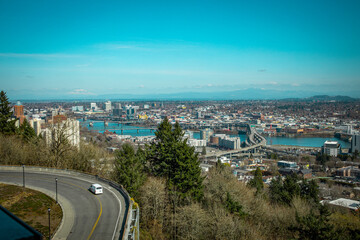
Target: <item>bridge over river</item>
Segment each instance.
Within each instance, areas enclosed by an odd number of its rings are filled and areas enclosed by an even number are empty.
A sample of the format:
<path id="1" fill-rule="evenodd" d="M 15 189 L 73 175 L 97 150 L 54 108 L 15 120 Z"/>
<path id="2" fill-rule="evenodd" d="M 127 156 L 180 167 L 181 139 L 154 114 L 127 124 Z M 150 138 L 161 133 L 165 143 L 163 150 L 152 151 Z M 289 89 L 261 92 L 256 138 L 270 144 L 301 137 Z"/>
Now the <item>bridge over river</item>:
<path id="1" fill-rule="evenodd" d="M 229 157 L 236 156 L 243 156 L 248 155 L 251 153 L 256 153 L 258 148 L 259 149 L 266 145 L 266 139 L 262 136 L 252 127 L 248 124 L 247 125 L 247 138 L 245 142 L 245 147 L 238 149 L 226 151 L 214 152 L 209 153 L 205 155 L 205 158 L 217 158 L 223 156 L 231 156 Z"/>

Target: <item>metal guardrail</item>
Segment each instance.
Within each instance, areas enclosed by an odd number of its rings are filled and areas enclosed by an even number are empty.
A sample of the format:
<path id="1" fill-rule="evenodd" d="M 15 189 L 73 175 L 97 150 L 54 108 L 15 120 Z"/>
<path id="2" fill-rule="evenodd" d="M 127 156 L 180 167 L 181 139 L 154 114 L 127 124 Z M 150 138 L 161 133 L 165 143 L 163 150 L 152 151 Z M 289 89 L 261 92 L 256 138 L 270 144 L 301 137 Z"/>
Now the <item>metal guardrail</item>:
<path id="1" fill-rule="evenodd" d="M 125 203 L 125 211 L 124 217 L 120 231 L 119 239 L 124 240 L 132 240 L 139 239 L 139 214 L 140 210 L 138 206 L 130 196 L 129 194 L 123 186 L 110 180 L 100 177 L 97 175 L 92 175 L 87 173 L 79 172 L 74 170 L 62 169 L 49 168 L 32 166 L 26 166 L 26 168 L 36 172 L 59 173 L 64 174 L 83 177 L 88 178 L 95 179 L 104 183 L 105 183 L 114 188 L 124 197 Z M 0 169 L 7 170 L 11 170 L 15 171 L 17 170 L 22 171 L 22 166 L 14 166 L 0 165 Z M 134 216 L 134 210 L 136 214 Z"/>

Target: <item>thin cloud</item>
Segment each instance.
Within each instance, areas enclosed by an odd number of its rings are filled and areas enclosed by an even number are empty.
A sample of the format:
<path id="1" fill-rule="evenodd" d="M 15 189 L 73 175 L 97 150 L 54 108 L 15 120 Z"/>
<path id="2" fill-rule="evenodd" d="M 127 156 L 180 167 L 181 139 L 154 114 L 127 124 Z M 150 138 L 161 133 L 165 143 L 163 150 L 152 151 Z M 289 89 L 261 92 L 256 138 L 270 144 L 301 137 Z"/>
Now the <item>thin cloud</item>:
<path id="1" fill-rule="evenodd" d="M 86 91 L 88 90 L 82 89 L 76 89 L 70 92 L 69 93 L 69 94 L 74 95 L 94 95 L 96 94 Z"/>
<path id="2" fill-rule="evenodd" d="M 278 85 L 278 82 L 272 81 L 268 83 L 271 85 Z"/>
<path id="3" fill-rule="evenodd" d="M 268 70 L 266 69 L 259 69 L 258 72 L 266 72 Z"/>

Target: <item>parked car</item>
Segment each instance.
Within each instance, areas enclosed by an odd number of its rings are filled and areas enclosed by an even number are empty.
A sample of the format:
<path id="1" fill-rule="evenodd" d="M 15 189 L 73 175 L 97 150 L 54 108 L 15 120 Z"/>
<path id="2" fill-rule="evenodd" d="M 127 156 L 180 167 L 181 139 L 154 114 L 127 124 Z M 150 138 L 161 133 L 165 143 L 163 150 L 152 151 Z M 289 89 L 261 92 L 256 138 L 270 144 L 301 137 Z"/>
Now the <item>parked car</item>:
<path id="1" fill-rule="evenodd" d="M 99 184 L 92 184 L 89 189 L 89 190 L 95 194 L 102 194 L 103 192 L 103 187 Z"/>

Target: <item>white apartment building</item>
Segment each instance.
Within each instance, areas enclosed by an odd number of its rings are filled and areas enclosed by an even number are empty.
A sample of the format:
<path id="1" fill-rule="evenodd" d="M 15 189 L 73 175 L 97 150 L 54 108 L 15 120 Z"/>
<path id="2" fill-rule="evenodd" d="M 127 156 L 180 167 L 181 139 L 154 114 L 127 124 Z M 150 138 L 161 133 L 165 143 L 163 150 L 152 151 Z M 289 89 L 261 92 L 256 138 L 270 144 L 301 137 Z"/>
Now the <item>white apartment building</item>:
<path id="1" fill-rule="evenodd" d="M 111 110 L 111 101 L 107 101 L 106 103 L 105 101 L 105 110 L 106 112 L 110 112 Z"/>
<path id="2" fill-rule="evenodd" d="M 41 128 L 44 123 L 45 125 L 45 120 L 40 119 L 36 118 L 29 121 L 29 122 L 31 126 L 35 131 L 36 135 L 39 136 L 42 130 Z"/>
<path id="3" fill-rule="evenodd" d="M 325 141 L 325 142 L 322 148 L 322 152 L 330 156 L 334 156 L 334 157 L 338 156 L 339 153 L 340 155 L 341 148 L 340 144 L 336 141 Z"/>
<path id="4" fill-rule="evenodd" d="M 93 111 L 97 111 L 98 109 L 97 105 L 95 104 L 97 103 L 91 103 L 90 106 L 90 110 Z"/>
<path id="5" fill-rule="evenodd" d="M 206 140 L 192 139 L 188 139 L 187 142 L 189 146 L 197 147 L 201 147 L 206 146 L 207 141 Z"/>
<path id="6" fill-rule="evenodd" d="M 70 143 L 72 145 L 78 148 L 80 148 L 80 126 L 79 121 L 78 121 L 74 119 L 66 119 L 66 120 L 56 123 L 52 124 L 45 129 L 42 133 L 44 138 L 46 142 L 49 146 L 53 141 L 55 141 L 59 140 L 60 135 L 61 136 L 67 139 Z"/>
<path id="7" fill-rule="evenodd" d="M 224 138 L 220 138 L 219 141 L 219 146 L 222 147 L 229 149 L 233 149 L 233 150 L 242 148 L 241 147 L 241 141 L 239 137 L 227 137 L 227 136 Z"/>

